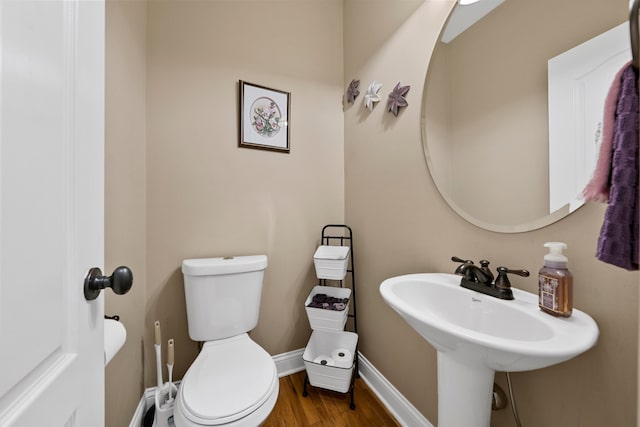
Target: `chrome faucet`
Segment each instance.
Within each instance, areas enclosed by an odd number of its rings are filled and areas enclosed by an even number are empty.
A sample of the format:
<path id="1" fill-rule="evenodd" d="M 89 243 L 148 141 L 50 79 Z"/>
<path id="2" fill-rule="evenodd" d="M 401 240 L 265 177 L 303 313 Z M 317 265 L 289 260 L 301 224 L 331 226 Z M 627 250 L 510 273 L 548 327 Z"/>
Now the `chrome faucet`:
<path id="1" fill-rule="evenodd" d="M 489 267 L 490 262 L 486 260 L 480 260 L 480 266 L 475 265 L 472 260 L 465 260 L 455 256 L 450 259 L 455 262 L 462 263 L 455 269 L 455 274 L 463 276 L 461 280 L 460 286 L 485 294 L 502 299 L 510 300 L 514 299 L 507 273 L 516 274 L 525 277 L 529 276 L 528 270 L 512 270 L 505 267 L 497 267 L 498 277 L 494 280 L 494 276 Z"/>

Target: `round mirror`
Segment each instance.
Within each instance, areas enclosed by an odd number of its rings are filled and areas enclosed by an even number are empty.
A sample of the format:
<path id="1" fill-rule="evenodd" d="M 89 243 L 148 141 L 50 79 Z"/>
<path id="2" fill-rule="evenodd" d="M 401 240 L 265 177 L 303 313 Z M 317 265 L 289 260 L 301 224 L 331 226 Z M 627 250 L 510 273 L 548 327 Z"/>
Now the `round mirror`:
<path id="1" fill-rule="evenodd" d="M 501 232 L 523 232 L 543 227 L 564 217 L 582 205 L 581 192 L 591 176 L 597 157 L 604 101 L 614 75 L 630 58 L 628 18 L 628 0 L 481 0 L 475 4 L 455 6 L 430 61 L 423 101 L 423 145 L 430 172 L 443 198 L 463 218 L 484 229 Z"/>

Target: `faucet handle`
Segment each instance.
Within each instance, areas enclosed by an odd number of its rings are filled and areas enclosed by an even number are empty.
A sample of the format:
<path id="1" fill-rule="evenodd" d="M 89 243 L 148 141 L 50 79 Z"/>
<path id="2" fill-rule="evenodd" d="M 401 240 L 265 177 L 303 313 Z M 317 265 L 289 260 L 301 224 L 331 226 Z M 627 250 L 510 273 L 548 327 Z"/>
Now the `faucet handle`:
<path id="1" fill-rule="evenodd" d="M 452 256 L 451 259 L 453 262 L 466 263 L 470 264 L 474 264 L 475 263 L 471 260 L 465 260 L 456 256 Z"/>
<path id="2" fill-rule="evenodd" d="M 498 277 L 496 278 L 495 283 L 496 287 L 501 288 L 510 288 L 511 286 L 510 282 L 508 278 L 507 273 L 511 274 L 515 274 L 523 277 L 527 277 L 531 274 L 526 270 L 512 270 L 502 266 L 497 268 L 498 273 Z"/>
<path id="3" fill-rule="evenodd" d="M 518 276 L 525 277 L 529 277 L 530 274 L 528 270 L 521 269 L 519 270 L 506 269 L 506 273 L 520 275 Z"/>

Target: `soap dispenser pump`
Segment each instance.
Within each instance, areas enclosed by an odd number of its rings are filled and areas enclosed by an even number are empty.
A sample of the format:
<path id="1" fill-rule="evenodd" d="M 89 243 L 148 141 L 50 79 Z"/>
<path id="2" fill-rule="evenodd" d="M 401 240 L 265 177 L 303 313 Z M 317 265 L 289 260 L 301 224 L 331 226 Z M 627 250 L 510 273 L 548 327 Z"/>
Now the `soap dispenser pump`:
<path id="1" fill-rule="evenodd" d="M 563 250 L 567 248 L 567 244 L 560 242 L 548 242 L 543 245 L 549 249 L 549 253 L 544 256 L 544 266 L 540 269 L 538 278 L 539 292 L 539 306 L 541 310 L 555 316 L 567 317 L 571 316 L 573 307 L 573 277 L 568 268 L 568 258 L 563 254 Z"/>

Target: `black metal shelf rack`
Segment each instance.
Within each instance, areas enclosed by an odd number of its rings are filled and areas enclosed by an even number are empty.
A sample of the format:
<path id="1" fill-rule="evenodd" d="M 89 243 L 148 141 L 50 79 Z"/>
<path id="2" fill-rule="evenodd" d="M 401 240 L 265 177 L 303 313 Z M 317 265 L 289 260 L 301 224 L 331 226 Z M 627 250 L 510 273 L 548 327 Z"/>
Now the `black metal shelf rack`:
<path id="1" fill-rule="evenodd" d="M 321 240 L 321 245 L 331 246 L 332 245 L 347 246 L 350 248 L 349 253 L 349 258 L 347 266 L 347 273 L 344 280 L 333 280 L 330 282 L 337 282 L 340 287 L 345 287 L 348 278 L 350 278 L 351 296 L 350 312 L 347 316 L 352 319 L 352 332 L 357 333 L 357 312 L 355 278 L 354 255 L 353 232 L 349 226 L 342 224 L 329 224 L 322 227 Z M 354 392 L 355 379 L 360 377 L 359 372 L 359 358 L 358 354 L 359 338 L 355 348 L 354 361 L 354 370 L 352 374 L 348 393 L 350 394 L 350 409 L 355 411 Z M 308 397 L 307 387 L 310 385 L 308 374 L 306 374 L 304 381 L 303 396 Z M 319 279 L 319 285 L 328 286 L 327 279 Z"/>

